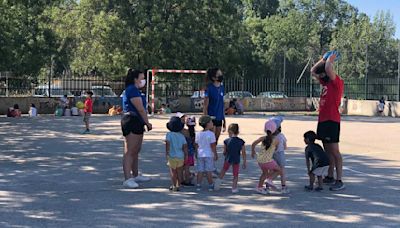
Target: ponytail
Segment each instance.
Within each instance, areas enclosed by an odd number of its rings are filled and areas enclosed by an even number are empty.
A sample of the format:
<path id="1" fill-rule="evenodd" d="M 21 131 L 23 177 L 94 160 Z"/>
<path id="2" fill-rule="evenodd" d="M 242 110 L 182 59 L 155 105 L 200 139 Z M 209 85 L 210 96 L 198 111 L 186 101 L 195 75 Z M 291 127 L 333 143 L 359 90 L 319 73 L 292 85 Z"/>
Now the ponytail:
<path id="1" fill-rule="evenodd" d="M 267 134 L 265 138 L 262 143 L 266 150 L 268 150 L 272 144 L 273 139 L 273 135 L 271 131 L 269 131 L 268 129 Z"/>

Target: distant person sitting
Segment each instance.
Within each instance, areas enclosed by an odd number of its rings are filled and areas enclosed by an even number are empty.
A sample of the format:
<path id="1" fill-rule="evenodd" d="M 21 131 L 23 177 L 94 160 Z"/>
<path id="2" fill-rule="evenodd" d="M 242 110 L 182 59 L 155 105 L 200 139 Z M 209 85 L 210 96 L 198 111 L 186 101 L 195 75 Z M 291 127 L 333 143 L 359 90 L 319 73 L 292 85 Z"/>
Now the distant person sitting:
<path id="1" fill-rule="evenodd" d="M 72 107 L 71 110 L 71 115 L 74 116 L 79 116 L 79 109 L 76 107 Z"/>
<path id="2" fill-rule="evenodd" d="M 170 110 L 169 105 L 163 104 L 161 105 L 161 109 L 159 113 L 160 114 L 170 114 L 171 112 L 171 108 Z"/>
<path id="3" fill-rule="evenodd" d="M 236 110 L 236 114 L 241 115 L 245 114 L 244 113 L 244 107 L 241 101 L 234 99 L 235 103 Z"/>
<path id="4" fill-rule="evenodd" d="M 383 113 L 385 106 L 385 98 L 383 97 L 379 100 L 378 107 L 378 111 L 380 114 L 384 114 Z"/>
<path id="5" fill-rule="evenodd" d="M 19 110 L 19 106 L 18 104 L 14 104 L 14 106 L 9 108 L 7 113 L 7 117 L 21 117 L 21 111 Z"/>
<path id="6" fill-rule="evenodd" d="M 29 111 L 29 116 L 32 117 L 36 117 L 37 115 L 37 110 L 35 106 L 36 105 L 32 103 Z"/>
<path id="7" fill-rule="evenodd" d="M 120 114 L 118 111 L 117 105 L 116 107 L 115 105 L 111 107 L 108 112 L 109 116 L 115 116 Z"/>
<path id="8" fill-rule="evenodd" d="M 229 102 L 229 106 L 226 110 L 225 108 L 225 114 L 228 115 L 235 115 L 237 111 L 236 108 L 235 99 L 234 99 Z"/>

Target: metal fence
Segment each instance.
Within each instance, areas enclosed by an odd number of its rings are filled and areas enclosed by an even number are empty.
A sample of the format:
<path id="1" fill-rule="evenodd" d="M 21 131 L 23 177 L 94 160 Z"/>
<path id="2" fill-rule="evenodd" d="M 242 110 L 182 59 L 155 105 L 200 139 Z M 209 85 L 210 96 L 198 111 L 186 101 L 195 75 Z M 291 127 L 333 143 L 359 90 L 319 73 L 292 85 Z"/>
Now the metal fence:
<path id="1" fill-rule="evenodd" d="M 0 72 L 0 96 L 11 96 L 58 97 L 65 95 L 72 96 L 81 96 L 83 92 L 89 90 L 93 91 L 95 96 L 104 96 L 106 97 L 119 96 L 124 89 L 124 77 L 117 80 L 98 76 L 82 77 L 54 78 L 49 81 L 45 79 L 40 81 L 27 77 L 16 77 L 7 72 Z M 273 91 L 278 91 L 283 92 L 290 97 L 318 97 L 320 93 L 320 85 L 316 82 L 310 80 L 309 76 L 305 76 L 297 83 L 295 78 L 286 78 L 285 80 L 277 77 L 272 78 L 264 77 L 253 79 L 235 79 L 229 78 L 224 81 L 226 92 L 239 91 L 247 91 L 256 96 L 262 92 Z M 397 78 L 371 78 L 367 80 L 363 79 L 345 79 L 345 88 L 344 95 L 351 99 L 356 99 L 379 100 L 382 96 L 389 100 L 398 100 L 400 92 Z M 175 74 L 177 75 L 158 75 L 155 87 L 155 94 L 157 98 L 194 97 L 201 95 L 199 91 L 204 91 L 207 80 L 205 76 L 201 75 Z"/>
<path id="2" fill-rule="evenodd" d="M 120 95 L 124 89 L 124 78 L 117 80 L 109 79 L 97 76 L 83 77 L 69 77 L 38 80 L 28 77 L 21 77 L 23 76 L 16 77 L 8 72 L 2 72 L 0 75 L 0 96 L 7 97 L 61 97 L 65 95 L 70 96 L 81 96 L 87 91 L 93 91 L 94 96 L 115 97 Z"/>
<path id="3" fill-rule="evenodd" d="M 247 79 L 228 79 L 224 81 L 226 93 L 237 91 L 246 91 L 257 97 L 261 92 L 268 92 L 279 91 L 284 93 L 289 97 L 319 97 L 321 89 L 319 82 L 311 81 L 309 77 L 305 77 L 297 83 L 297 79 L 293 78 L 287 78 L 284 80 L 281 78 L 269 78 Z M 367 80 L 359 79 L 344 80 L 345 86 L 344 91 L 344 95 L 350 99 L 371 100 L 379 100 L 382 96 L 389 100 L 398 100 L 400 90 L 397 78 L 377 78 Z M 158 77 L 155 88 L 155 93 L 156 97 L 172 98 L 182 96 L 191 96 L 195 97 L 199 95 L 199 92 L 205 89 L 206 82 L 203 76 L 198 76 L 190 78 L 178 77 Z"/>

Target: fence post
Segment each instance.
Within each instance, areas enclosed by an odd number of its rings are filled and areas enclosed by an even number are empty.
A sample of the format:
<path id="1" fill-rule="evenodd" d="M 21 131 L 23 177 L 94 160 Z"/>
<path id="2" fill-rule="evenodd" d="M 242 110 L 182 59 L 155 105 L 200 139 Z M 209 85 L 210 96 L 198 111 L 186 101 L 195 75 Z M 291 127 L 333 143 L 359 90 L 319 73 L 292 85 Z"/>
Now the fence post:
<path id="1" fill-rule="evenodd" d="M 9 95 L 9 87 L 8 76 L 9 72 L 4 73 L 6 74 L 6 97 L 10 96 Z"/>
<path id="2" fill-rule="evenodd" d="M 51 80 L 53 76 L 53 69 L 54 55 L 51 55 L 51 62 L 50 71 L 48 85 L 48 93 L 49 93 L 48 95 L 50 99 L 51 96 Z"/>
<path id="3" fill-rule="evenodd" d="M 281 91 L 284 92 L 285 92 L 285 87 L 286 71 L 286 47 L 284 47 L 283 58 L 283 75 Z"/>
<path id="4" fill-rule="evenodd" d="M 397 93 L 398 91 L 397 96 L 397 101 L 400 101 L 400 41 L 398 41 L 398 67 L 397 72 L 398 70 L 397 74 L 398 72 L 397 83 L 398 90 Z"/>
<path id="5" fill-rule="evenodd" d="M 365 77 L 365 100 L 368 100 L 368 44 L 366 44 L 366 62 Z"/>

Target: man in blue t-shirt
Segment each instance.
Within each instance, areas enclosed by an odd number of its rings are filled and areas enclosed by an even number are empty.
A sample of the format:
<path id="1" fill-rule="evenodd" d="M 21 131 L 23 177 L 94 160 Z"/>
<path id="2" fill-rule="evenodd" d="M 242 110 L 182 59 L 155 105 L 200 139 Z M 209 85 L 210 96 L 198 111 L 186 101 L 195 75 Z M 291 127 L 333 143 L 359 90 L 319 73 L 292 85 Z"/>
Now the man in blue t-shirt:
<path id="1" fill-rule="evenodd" d="M 224 133 L 226 129 L 226 125 L 224 109 L 224 93 L 225 95 L 224 87 L 222 84 L 223 79 L 223 75 L 222 71 L 218 68 L 212 68 L 207 71 L 208 78 L 211 82 L 207 86 L 205 93 L 205 97 L 203 111 L 204 115 L 208 115 L 216 118 L 213 120 L 214 126 L 214 131 L 216 138 L 217 145 L 218 144 L 218 140 L 221 133 L 221 127 Z"/>

